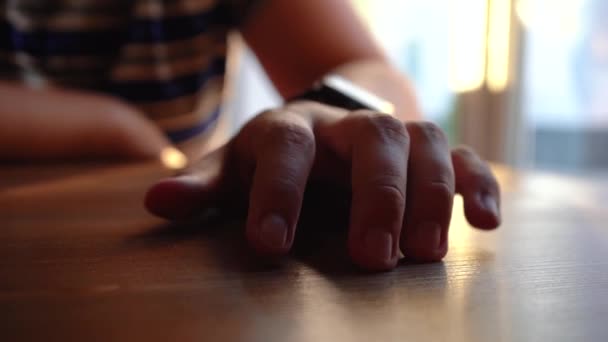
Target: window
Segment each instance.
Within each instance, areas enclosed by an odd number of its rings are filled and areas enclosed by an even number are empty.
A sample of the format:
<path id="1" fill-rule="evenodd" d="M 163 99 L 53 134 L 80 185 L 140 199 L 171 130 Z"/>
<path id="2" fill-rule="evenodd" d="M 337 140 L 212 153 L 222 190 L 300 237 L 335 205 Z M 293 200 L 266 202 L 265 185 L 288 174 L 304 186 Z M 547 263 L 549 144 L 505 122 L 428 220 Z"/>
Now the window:
<path id="1" fill-rule="evenodd" d="M 608 3 L 604 0 L 524 0 L 518 2 L 518 15 L 526 29 L 523 64 L 523 110 L 528 123 L 528 131 L 535 143 L 528 156 L 534 166 L 545 169 L 577 171 L 608 169 L 608 20 Z"/>

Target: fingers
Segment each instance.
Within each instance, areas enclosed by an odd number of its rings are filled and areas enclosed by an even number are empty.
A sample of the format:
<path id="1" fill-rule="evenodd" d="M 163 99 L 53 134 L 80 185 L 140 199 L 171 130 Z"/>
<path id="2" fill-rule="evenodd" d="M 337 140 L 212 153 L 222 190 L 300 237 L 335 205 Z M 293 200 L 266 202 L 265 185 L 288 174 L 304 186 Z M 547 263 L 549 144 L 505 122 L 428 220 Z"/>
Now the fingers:
<path id="1" fill-rule="evenodd" d="M 452 150 L 452 159 L 454 167 L 456 179 L 456 191 L 462 195 L 464 199 L 465 214 L 470 224 L 478 228 L 485 229 L 492 229 L 497 228 L 500 224 L 501 219 L 500 212 L 500 191 L 499 186 L 495 178 L 487 164 L 480 159 L 473 151 L 465 147 L 460 147 Z"/>
<path id="2" fill-rule="evenodd" d="M 338 136 L 340 132 L 348 132 L 341 142 L 335 141 L 337 152 L 351 160 L 352 166 L 351 180 L 352 184 L 352 196 L 351 219 L 348 242 L 349 252 L 354 262 L 369 270 L 385 270 L 393 268 L 397 264 L 400 233 L 405 207 L 407 157 L 409 146 L 409 139 L 403 123 L 390 116 L 366 111 L 359 111 L 352 114 L 332 128 L 337 133 L 332 136 Z M 333 134 L 321 134 L 330 136 Z"/>
<path id="3" fill-rule="evenodd" d="M 442 259 L 448 251 L 448 231 L 451 215 L 455 188 L 454 181 L 454 174 L 447 140 L 441 129 L 434 124 L 427 122 L 414 122 L 406 125 L 411 141 L 408 171 L 407 206 L 401 239 L 401 248 L 404 255 L 409 258 L 420 261 L 437 261 Z"/>
<path id="4" fill-rule="evenodd" d="M 242 147 L 251 151 L 255 166 L 251 188 L 246 231 L 247 238 L 254 249 L 263 254 L 278 255 L 287 253 L 292 245 L 301 208 L 304 192 L 309 174 L 313 164 L 315 155 L 315 139 L 309 122 L 303 117 L 284 112 L 268 112 L 260 116 L 244 129 L 244 136 L 255 136 L 250 145 Z M 248 134 L 246 130 L 250 130 L 254 133 Z"/>
<path id="5" fill-rule="evenodd" d="M 125 108 L 117 105 L 118 108 L 113 112 L 104 113 L 105 123 L 100 123 L 97 127 L 93 124 L 88 128 L 91 134 L 81 141 L 92 141 L 94 146 L 103 148 L 103 151 L 95 152 L 104 155 L 114 155 L 123 156 L 129 158 L 160 158 L 164 149 L 171 146 L 165 135 L 160 128 L 142 114 L 125 106 Z M 110 136 L 98 134 L 105 129 L 109 132 L 114 132 Z"/>
<path id="6" fill-rule="evenodd" d="M 242 186 L 250 187 L 246 234 L 252 247 L 263 254 L 274 255 L 287 253 L 292 246 L 306 185 L 315 157 L 315 141 L 309 117 L 305 115 L 296 115 L 287 109 L 279 111 L 268 111 L 255 118 L 241 131 L 233 143 L 202 160 L 183 176 L 164 180 L 155 185 L 147 194 L 145 204 L 150 211 L 160 216 L 172 219 L 187 218 L 195 214 L 201 209 L 218 202 L 230 192 L 226 189 Z M 228 155 L 232 159 L 229 164 L 225 159 Z"/>
<path id="7" fill-rule="evenodd" d="M 189 218 L 195 215 L 202 209 L 218 204 L 227 188 L 222 186 L 226 175 L 222 173 L 223 159 L 226 153 L 226 147 L 217 150 L 201 160 L 181 176 L 161 180 L 148 190 L 144 202 L 147 209 L 152 213 L 163 218 L 175 220 Z"/>
<path id="8" fill-rule="evenodd" d="M 93 158 L 150 159 L 158 158 L 162 150 L 171 145 L 161 130 L 136 109 L 114 98 L 74 90 L 54 89 L 35 90 L 15 83 L 3 82 L 0 85 L 0 101 L 2 112 L 0 116 L 0 155 L 3 159 L 30 160 L 34 159 L 47 160 L 82 158 L 89 159 Z"/>
<path id="9" fill-rule="evenodd" d="M 498 185 L 487 165 L 468 149 L 460 148 L 450 153 L 446 138 L 438 127 L 429 123 L 410 123 L 406 125 L 391 116 L 365 111 L 346 113 L 304 103 L 299 105 L 263 113 L 247 124 L 229 146 L 204 159 L 185 176 L 159 182 L 147 195 L 146 204 L 150 211 L 167 218 L 184 218 L 213 203 L 227 193 L 227 188 L 250 189 L 246 235 L 253 248 L 265 255 L 281 255 L 289 251 L 293 243 L 306 185 L 314 165 L 316 177 L 333 179 L 343 173 L 328 170 L 329 165 L 335 166 L 350 162 L 352 194 L 351 217 L 348 242 L 349 252 L 354 262 L 364 268 L 372 270 L 388 270 L 396 265 L 400 249 L 406 257 L 420 261 L 435 261 L 444 257 L 448 247 L 448 231 L 455 191 L 463 195 L 467 219 L 474 226 L 485 229 L 496 228 L 500 222 Z M 224 160 L 229 154 L 231 163 Z"/>

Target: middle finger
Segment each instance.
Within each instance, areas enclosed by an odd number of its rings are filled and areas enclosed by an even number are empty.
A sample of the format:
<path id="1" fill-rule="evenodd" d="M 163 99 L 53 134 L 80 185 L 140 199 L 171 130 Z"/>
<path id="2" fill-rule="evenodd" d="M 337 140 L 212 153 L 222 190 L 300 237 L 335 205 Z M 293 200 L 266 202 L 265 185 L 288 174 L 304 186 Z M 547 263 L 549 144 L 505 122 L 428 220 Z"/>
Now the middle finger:
<path id="1" fill-rule="evenodd" d="M 399 240 L 405 207 L 407 168 L 407 156 L 409 148 L 409 139 L 403 123 L 389 115 L 366 111 L 359 111 L 351 114 L 341 122 L 346 126 L 340 128 L 351 133 L 347 138 L 349 142 L 348 156 L 351 161 L 352 202 L 351 211 L 351 219 L 348 242 L 349 251 L 354 262 L 365 268 L 375 270 L 384 270 L 393 268 L 397 264 Z"/>

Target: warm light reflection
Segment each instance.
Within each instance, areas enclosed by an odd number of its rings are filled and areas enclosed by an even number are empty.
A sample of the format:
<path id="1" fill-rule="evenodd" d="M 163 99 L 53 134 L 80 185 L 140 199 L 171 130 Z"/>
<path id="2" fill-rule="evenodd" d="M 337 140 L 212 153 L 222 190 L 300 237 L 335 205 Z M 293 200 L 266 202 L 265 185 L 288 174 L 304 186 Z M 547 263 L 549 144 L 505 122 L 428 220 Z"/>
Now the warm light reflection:
<path id="1" fill-rule="evenodd" d="M 473 230 L 467 220 L 464 213 L 464 209 L 463 200 L 461 196 L 455 196 L 453 206 L 453 211 L 452 218 L 450 224 L 449 243 L 451 246 L 458 247 L 465 246 L 469 244 L 472 237 Z"/>
<path id="2" fill-rule="evenodd" d="M 487 0 L 450 0 L 450 9 L 451 17 L 450 21 L 449 58 L 449 85 L 452 90 L 456 92 L 464 92 L 476 90 L 484 84 L 486 64 L 486 31 L 488 19 L 488 4 Z"/>
<path id="3" fill-rule="evenodd" d="M 166 147 L 161 151 L 160 158 L 163 165 L 168 169 L 177 170 L 185 168 L 188 164 L 188 159 L 186 155 L 177 149 L 173 147 Z"/>
<path id="4" fill-rule="evenodd" d="M 485 84 L 492 92 L 502 92 L 509 86 L 510 78 L 510 69 L 513 8 L 515 0 L 451 0 L 445 3 L 449 8 L 449 31 L 448 80 L 450 89 L 457 93 L 469 92 L 482 88 Z M 373 28 L 381 24 L 382 18 L 378 11 L 380 7 L 397 6 L 389 1 L 351 0 L 361 17 Z M 554 5 L 552 1 L 532 0 L 520 0 L 518 4 L 518 9 L 526 13 L 537 13 L 530 10 L 539 8 L 538 3 L 544 4 L 543 8 L 550 8 Z M 561 0 L 556 2 L 565 9 L 577 7 L 572 5 L 567 5 L 568 0 Z M 555 9 L 551 9 L 551 13 L 557 13 Z M 575 18 L 576 14 L 572 14 L 570 18 Z"/>
<path id="5" fill-rule="evenodd" d="M 510 41 L 511 27 L 511 0 L 491 0 L 489 12 L 489 24 L 487 41 L 488 47 L 488 60 L 487 81 L 488 87 L 491 91 L 498 92 L 504 91 L 508 87 L 509 77 Z"/>
<path id="6" fill-rule="evenodd" d="M 372 29 L 374 8 L 373 1 L 367 0 L 350 0 L 357 13 L 363 21 L 363 22 L 371 27 L 368 28 Z"/>
<path id="7" fill-rule="evenodd" d="M 391 103 L 384 101 L 386 102 L 383 102 L 381 107 L 380 108 L 380 112 L 383 113 L 387 114 L 394 115 L 396 114 L 396 110 L 395 106 Z"/>

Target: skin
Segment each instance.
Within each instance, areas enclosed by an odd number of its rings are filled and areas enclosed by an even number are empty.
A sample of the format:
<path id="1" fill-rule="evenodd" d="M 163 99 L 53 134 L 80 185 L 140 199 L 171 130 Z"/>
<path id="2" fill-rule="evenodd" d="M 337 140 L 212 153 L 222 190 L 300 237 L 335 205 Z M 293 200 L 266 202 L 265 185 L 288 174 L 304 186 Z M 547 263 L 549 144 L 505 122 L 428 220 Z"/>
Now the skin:
<path id="1" fill-rule="evenodd" d="M 423 262 L 442 260 L 447 252 L 447 238 L 454 194 L 458 191 L 464 198 L 467 218 L 472 225 L 484 229 L 496 228 L 500 223 L 498 186 L 488 167 L 470 150 L 461 147 L 450 152 L 445 136 L 436 125 L 425 122 L 403 122 L 389 115 L 368 111 L 351 112 L 311 102 L 298 102 L 260 114 L 246 125 L 233 140 L 195 165 L 182 176 L 161 181 L 147 194 L 146 205 L 155 214 L 171 219 L 183 219 L 195 214 L 203 208 L 221 204 L 225 194 L 250 194 L 246 228 L 246 236 L 251 246 L 262 255 L 279 256 L 287 254 L 292 247 L 305 189 L 308 180 L 321 180 L 347 185 L 352 192 L 348 247 L 353 262 L 367 270 L 389 270 L 397 265 L 400 250 L 407 258 Z"/>
<path id="2" fill-rule="evenodd" d="M 146 197 L 146 205 L 151 212 L 169 219 L 186 218 L 207 207 L 221 205 L 227 194 L 248 197 L 249 206 L 245 234 L 251 246 L 262 255 L 279 256 L 287 254 L 292 247 L 305 189 L 309 180 L 322 180 L 342 185 L 352 193 L 348 246 L 353 262 L 366 270 L 389 270 L 396 266 L 400 251 L 408 258 L 423 262 L 441 260 L 447 252 L 448 232 L 454 194 L 459 193 L 464 197 L 466 217 L 473 226 L 483 229 L 496 228 L 500 223 L 499 187 L 488 166 L 473 152 L 465 148 L 450 150 L 443 132 L 433 124 L 422 121 L 413 90 L 406 78 L 394 69 L 353 11 L 347 0 L 263 1 L 241 26 L 241 32 L 258 57 L 279 92 L 286 98 L 299 94 L 316 80 L 331 71 L 340 73 L 396 105 L 396 117 L 369 111 L 350 112 L 312 102 L 298 102 L 260 113 L 224 146 L 203 158 L 179 177 L 162 180 L 151 188 Z M 72 96 L 63 100 L 81 104 L 68 110 L 56 111 L 66 119 L 77 123 L 64 130 L 55 127 L 51 131 L 64 143 L 55 149 L 38 150 L 36 146 L 30 146 L 30 156 L 55 157 L 72 153 L 75 142 L 67 136 L 97 121 L 90 113 L 104 112 L 106 104 L 115 112 L 123 112 L 128 119 L 114 118 L 112 129 L 99 131 L 94 144 L 79 149 L 93 148 L 102 149 L 106 153 L 117 152 L 111 143 L 112 130 L 143 132 L 134 135 L 137 139 L 124 141 L 136 152 L 131 156 L 145 156 L 162 148 L 164 138 L 127 105 L 111 99 L 99 97 L 96 108 L 85 106 L 82 96 L 92 95 L 60 92 L 51 94 L 42 92 L 38 103 L 58 106 L 57 97 Z M 44 116 L 17 103 L 9 112 L 17 113 L 25 107 L 31 117 L 42 122 Z M 46 133 L 41 124 L 25 126 Z M 5 102 L 0 104 L 0 113 L 7 113 Z M 15 137 L 12 147 L 17 149 L 20 143 Z"/>
<path id="3" fill-rule="evenodd" d="M 62 159 L 107 158 L 143 159 L 157 157 L 162 149 L 170 144 L 156 126 L 135 109 L 120 100 L 99 94 L 95 94 L 72 90 L 58 89 L 35 90 L 19 84 L 0 82 L 0 159 L 17 160 L 51 160 Z"/>
<path id="4" fill-rule="evenodd" d="M 256 54 L 269 77 L 283 98 L 291 98 L 305 91 L 317 80 L 329 72 L 336 72 L 393 103 L 398 111 L 398 117 L 404 120 L 422 119 L 414 93 L 408 80 L 393 67 L 384 53 L 355 13 L 348 0 L 308 0 L 304 1 L 264 0 L 242 26 L 241 31 L 248 44 Z"/>

